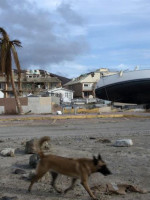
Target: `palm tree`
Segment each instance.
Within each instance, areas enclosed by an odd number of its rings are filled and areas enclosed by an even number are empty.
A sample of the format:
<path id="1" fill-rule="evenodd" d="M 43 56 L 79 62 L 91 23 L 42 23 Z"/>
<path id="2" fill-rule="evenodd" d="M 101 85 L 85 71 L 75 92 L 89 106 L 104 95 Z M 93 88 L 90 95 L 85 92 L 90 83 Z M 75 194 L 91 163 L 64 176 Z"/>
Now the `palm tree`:
<path id="1" fill-rule="evenodd" d="M 18 40 L 16 40 L 10 41 L 9 37 L 7 33 L 4 29 L 0 27 L 0 33 L 2 34 L 2 38 L 0 38 L 0 73 L 6 77 L 7 83 L 11 82 L 12 87 L 16 102 L 16 105 L 18 110 L 18 114 L 22 114 L 23 112 L 21 104 L 17 93 L 13 76 L 12 65 L 12 57 L 13 55 L 14 62 L 16 66 L 18 73 L 18 87 L 20 91 L 20 85 L 21 69 L 18 57 L 15 46 L 21 47 L 21 42 Z"/>

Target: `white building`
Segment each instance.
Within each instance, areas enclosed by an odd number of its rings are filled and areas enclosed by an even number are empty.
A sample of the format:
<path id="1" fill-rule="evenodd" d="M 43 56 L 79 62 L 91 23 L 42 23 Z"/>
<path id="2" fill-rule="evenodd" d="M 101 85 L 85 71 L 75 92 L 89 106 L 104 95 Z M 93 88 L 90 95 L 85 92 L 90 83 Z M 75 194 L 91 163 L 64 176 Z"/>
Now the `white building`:
<path id="1" fill-rule="evenodd" d="M 4 94 L 1 90 L 0 93 L 0 98 L 4 98 Z"/>
<path id="2" fill-rule="evenodd" d="M 48 90 L 49 96 L 59 96 L 61 101 L 62 102 L 66 103 L 70 103 L 73 98 L 73 91 L 65 88 L 53 88 L 55 89 Z"/>

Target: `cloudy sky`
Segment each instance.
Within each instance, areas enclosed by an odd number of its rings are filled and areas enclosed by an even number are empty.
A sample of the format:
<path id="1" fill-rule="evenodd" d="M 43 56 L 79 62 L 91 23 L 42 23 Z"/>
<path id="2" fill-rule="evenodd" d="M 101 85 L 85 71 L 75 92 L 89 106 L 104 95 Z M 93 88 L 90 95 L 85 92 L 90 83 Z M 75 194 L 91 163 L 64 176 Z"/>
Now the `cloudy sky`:
<path id="1" fill-rule="evenodd" d="M 102 67 L 106 67 L 113 70 L 116 69 L 134 69 L 136 65 L 141 69 L 145 69 L 150 68 L 150 0 L 0 0 L 0 27 L 3 27 L 7 32 L 12 40 L 15 39 L 19 39 L 22 43 L 23 48 L 17 49 L 21 64 L 22 69 L 44 69 L 50 72 L 71 78 L 94 70 Z"/>

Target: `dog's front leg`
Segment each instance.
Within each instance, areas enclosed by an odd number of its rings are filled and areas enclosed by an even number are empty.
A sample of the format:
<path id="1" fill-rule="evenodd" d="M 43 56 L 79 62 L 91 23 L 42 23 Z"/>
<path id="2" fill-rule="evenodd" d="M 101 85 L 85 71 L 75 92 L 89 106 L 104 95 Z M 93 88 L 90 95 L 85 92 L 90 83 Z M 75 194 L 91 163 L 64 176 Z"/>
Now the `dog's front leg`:
<path id="1" fill-rule="evenodd" d="M 89 185 L 88 184 L 88 178 L 85 178 L 81 180 L 81 183 L 85 189 L 89 194 L 92 198 L 92 199 L 97 200 L 98 200 L 94 195 L 90 189 Z"/>

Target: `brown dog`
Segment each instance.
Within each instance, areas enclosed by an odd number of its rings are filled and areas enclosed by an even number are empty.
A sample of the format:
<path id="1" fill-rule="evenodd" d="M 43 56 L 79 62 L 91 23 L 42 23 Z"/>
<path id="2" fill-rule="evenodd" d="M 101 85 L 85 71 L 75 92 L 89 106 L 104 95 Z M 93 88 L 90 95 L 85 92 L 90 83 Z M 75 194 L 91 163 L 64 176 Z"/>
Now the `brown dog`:
<path id="1" fill-rule="evenodd" d="M 57 179 L 58 174 L 61 174 L 66 175 L 72 177 L 72 184 L 64 191 L 65 193 L 74 188 L 75 183 L 77 179 L 80 179 L 82 184 L 85 189 L 93 199 L 97 199 L 93 194 L 88 185 L 88 178 L 92 173 L 99 172 L 106 176 L 112 173 L 110 171 L 107 167 L 105 163 L 99 154 L 97 158 L 94 155 L 93 159 L 83 158 L 76 159 L 72 158 L 68 158 L 49 154 L 50 155 L 44 155 L 42 151 L 39 151 L 38 153 L 40 157 L 40 160 L 37 167 L 35 176 L 32 178 L 28 191 L 31 191 L 31 189 L 34 183 L 38 181 L 46 172 L 50 171 L 52 176 L 52 180 L 51 184 L 56 191 L 60 193 L 61 191 L 58 190 L 55 185 L 56 177 Z"/>

